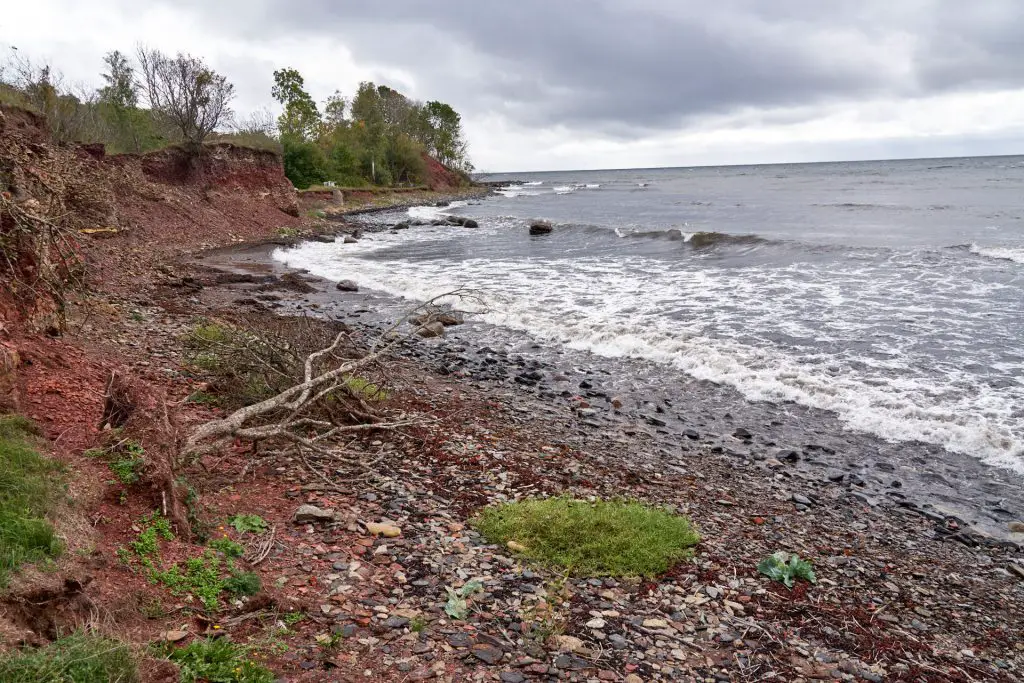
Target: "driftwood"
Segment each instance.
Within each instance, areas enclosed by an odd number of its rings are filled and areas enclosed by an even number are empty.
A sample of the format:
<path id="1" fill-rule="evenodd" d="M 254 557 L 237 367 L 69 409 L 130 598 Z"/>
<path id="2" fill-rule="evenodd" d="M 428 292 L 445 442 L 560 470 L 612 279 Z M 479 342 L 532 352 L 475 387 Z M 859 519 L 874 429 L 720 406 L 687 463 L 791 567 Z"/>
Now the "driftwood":
<path id="1" fill-rule="evenodd" d="M 397 334 L 398 328 L 422 310 L 431 308 L 437 301 L 448 298 L 478 299 L 470 290 L 455 290 L 438 296 L 409 312 L 384 333 L 381 339 L 362 358 L 344 359 L 338 357 L 338 351 L 348 334 L 345 330 L 337 334 L 330 345 L 308 355 L 304 360 L 302 381 L 267 399 L 245 406 L 222 418 L 205 423 L 194 430 L 184 443 L 182 455 L 194 457 L 209 452 L 234 440 L 261 442 L 272 441 L 283 444 L 286 451 L 327 456 L 340 453 L 331 444 L 339 438 L 361 430 L 387 430 L 422 424 L 422 419 L 398 419 L 387 422 L 365 412 L 360 416 L 366 422 L 355 424 L 337 424 L 316 413 L 313 409 L 322 400 L 337 392 L 346 393 L 348 379 L 359 370 L 382 360 L 394 347 L 407 339 L 408 335 Z M 365 403 L 357 401 L 365 409 Z"/>

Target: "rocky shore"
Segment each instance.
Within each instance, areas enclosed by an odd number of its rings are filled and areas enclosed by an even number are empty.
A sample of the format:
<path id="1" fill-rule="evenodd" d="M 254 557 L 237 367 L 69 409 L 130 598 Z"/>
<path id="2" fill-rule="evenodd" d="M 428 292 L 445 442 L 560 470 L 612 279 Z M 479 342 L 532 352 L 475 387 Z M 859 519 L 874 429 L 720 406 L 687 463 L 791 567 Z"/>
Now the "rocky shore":
<path id="1" fill-rule="evenodd" d="M 772 439 L 772 426 L 739 422 L 732 416 L 684 424 L 666 397 L 620 397 L 612 371 L 597 366 L 567 368 L 522 351 L 482 345 L 469 324 L 451 327 L 441 339 L 407 339 L 391 372 L 397 405 L 434 421 L 409 433 L 382 435 L 361 445 L 378 458 L 372 477 L 352 487 L 283 463 L 267 463 L 256 475 L 273 488 L 281 477 L 291 485 L 286 502 L 261 512 L 285 529 L 263 571 L 279 575 L 285 592 L 315 603 L 310 631 L 342 634 L 338 654 L 325 660 L 296 649 L 291 664 L 307 672 L 291 680 L 338 680 L 320 667 L 365 668 L 380 680 L 722 680 L 1010 681 L 1020 679 L 1024 646 L 1019 640 L 1024 593 L 1024 556 L 1016 542 L 971 531 L 962 520 L 892 496 L 892 482 L 824 467 L 832 447 L 823 441 L 785 448 Z M 654 581 L 566 577 L 523 563 L 507 548 L 489 546 L 467 523 L 481 505 L 529 495 L 559 493 L 578 496 L 633 497 L 688 514 L 703 537 L 693 559 Z M 202 283 L 190 305 L 209 312 L 233 308 L 260 314 L 314 313 L 345 321 L 359 337 L 372 341 L 392 316 L 371 293 L 337 292 L 332 285 L 273 263 L 265 246 L 206 255 L 192 281 Z M 758 561 L 781 550 L 813 561 L 819 583 L 787 589 L 757 573 Z M 465 620 L 451 619 L 444 611 L 446 588 L 457 589 L 473 579 L 484 584 Z M 365 521 L 398 527 L 396 537 L 373 536 Z M 292 517 L 301 504 L 312 505 L 297 524 Z"/>

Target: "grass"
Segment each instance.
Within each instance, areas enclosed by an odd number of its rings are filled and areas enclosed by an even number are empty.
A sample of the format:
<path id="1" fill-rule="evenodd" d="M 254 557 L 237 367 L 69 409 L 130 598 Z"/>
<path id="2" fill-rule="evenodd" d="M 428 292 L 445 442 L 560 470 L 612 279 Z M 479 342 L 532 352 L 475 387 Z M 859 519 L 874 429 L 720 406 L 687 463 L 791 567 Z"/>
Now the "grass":
<path id="1" fill-rule="evenodd" d="M 184 647 L 165 650 L 166 657 L 179 666 L 181 683 L 197 683 L 201 681 L 241 683 L 272 683 L 276 678 L 266 667 L 248 658 L 248 649 L 225 638 L 214 638 L 195 641 Z"/>
<path id="2" fill-rule="evenodd" d="M 84 633 L 77 633 L 61 639 L 41 648 L 19 650 L 0 656 L 0 681 L 7 683 L 133 683 L 140 680 L 136 659 L 129 646 L 122 642 Z"/>
<path id="3" fill-rule="evenodd" d="M 563 496 L 545 499 L 535 498 L 483 509 L 472 523 L 492 543 L 506 544 L 512 541 L 523 556 L 545 566 L 567 570 L 572 574 L 588 576 L 657 576 L 691 554 L 690 548 L 699 542 L 699 536 L 687 518 L 633 501 L 618 500 L 590 502 Z"/>
<path id="4" fill-rule="evenodd" d="M 11 571 L 15 570 L 23 563 L 37 561 L 58 555 L 62 550 L 51 523 L 45 518 L 53 510 L 58 494 L 57 475 L 60 470 L 59 464 L 45 458 L 31 444 L 37 430 L 30 421 L 18 415 L 0 416 L 0 586 L 6 585 Z"/>
<path id="5" fill-rule="evenodd" d="M 366 400 L 373 401 L 382 402 L 388 399 L 389 394 L 386 390 L 364 378 L 353 375 L 344 376 L 344 384 L 352 395 Z"/>

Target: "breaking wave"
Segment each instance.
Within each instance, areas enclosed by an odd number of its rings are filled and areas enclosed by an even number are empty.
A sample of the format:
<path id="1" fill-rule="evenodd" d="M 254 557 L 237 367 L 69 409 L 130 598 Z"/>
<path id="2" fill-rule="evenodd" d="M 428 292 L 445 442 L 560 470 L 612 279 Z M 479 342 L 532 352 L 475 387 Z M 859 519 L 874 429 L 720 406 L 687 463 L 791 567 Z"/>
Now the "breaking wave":
<path id="1" fill-rule="evenodd" d="M 973 254 L 987 258 L 1010 261 L 1024 264 L 1024 247 L 981 247 L 976 244 L 970 244 L 969 251 Z"/>

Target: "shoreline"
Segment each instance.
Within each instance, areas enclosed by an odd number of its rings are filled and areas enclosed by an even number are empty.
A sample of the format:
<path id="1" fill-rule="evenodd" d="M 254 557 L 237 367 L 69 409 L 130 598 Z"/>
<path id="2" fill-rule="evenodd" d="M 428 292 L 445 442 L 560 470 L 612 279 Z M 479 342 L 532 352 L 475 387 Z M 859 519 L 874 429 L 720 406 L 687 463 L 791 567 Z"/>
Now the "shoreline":
<path id="1" fill-rule="evenodd" d="M 641 359 L 614 359 L 539 341 L 526 334 L 471 321 L 458 329 L 455 341 L 434 343 L 423 360 L 449 373 L 459 374 L 480 385 L 499 390 L 512 382 L 550 401 L 571 407 L 589 428 L 648 431 L 671 460 L 680 449 L 701 449 L 761 470 L 769 477 L 782 468 L 801 477 L 842 488 L 864 505 L 913 510 L 945 533 L 952 523 L 959 531 L 953 536 L 967 543 L 1018 544 L 1022 539 L 1007 528 L 1024 504 L 1024 493 L 1014 483 L 1016 473 L 994 469 L 974 458 L 920 442 L 893 442 L 847 428 L 834 413 L 801 405 L 751 402 L 729 386 L 696 380 L 672 368 Z M 384 293 L 363 294 L 370 308 L 384 308 L 396 316 L 409 304 Z M 352 296 L 333 293 L 333 283 L 323 280 L 327 296 L 317 296 L 310 311 L 331 309 Z M 253 260 L 284 272 L 293 266 L 275 263 L 268 249 Z M 388 223 L 361 224 L 365 233 L 389 230 Z M 463 345 L 490 350 L 484 355 L 458 348 Z M 573 380 L 577 366 L 588 370 Z M 576 387 L 580 380 L 595 386 Z M 625 407 L 610 406 L 613 398 Z"/>
<path id="2" fill-rule="evenodd" d="M 286 314 L 306 325 L 311 312 L 330 313 L 332 329 L 348 330 L 356 348 L 370 345 L 403 304 L 367 292 L 341 293 L 330 283 L 270 261 L 271 250 L 307 239 L 326 241 L 364 229 L 340 214 L 337 221 L 309 217 L 284 231 L 272 219 L 243 233 L 200 233 L 162 249 L 141 273 L 127 266 L 75 307 L 66 338 L 27 335 L 13 339 L 27 362 L 21 373 L 25 414 L 37 420 L 74 476 L 68 546 L 54 573 L 27 566 L 0 611 L 18 632 L 6 641 L 38 644 L 49 639 L 16 619 L 42 584 L 48 592 L 40 612 L 57 629 L 87 623 L 96 608 L 117 617 L 118 636 L 137 644 L 163 642 L 181 628 L 187 643 L 222 635 L 249 647 L 283 679 L 303 683 L 340 680 L 619 681 L 630 683 L 683 680 L 1014 681 L 1024 669 L 1024 555 L 1007 545 L 969 547 L 955 541 L 957 523 L 937 534 L 936 522 L 902 507 L 880 509 L 849 495 L 849 487 L 807 476 L 787 460 L 766 464 L 731 455 L 746 441 L 733 430 L 667 444 L 649 409 L 621 423 L 599 419 L 594 406 L 605 399 L 529 381 L 559 369 L 526 349 L 480 353 L 471 322 L 455 328 L 447 341 L 407 339 L 372 378 L 387 385 L 387 412 L 416 422 L 407 429 L 369 432 L 348 442 L 345 453 L 373 464 L 354 479 L 329 461 L 306 461 L 238 441 L 194 462 L 173 463 L 179 436 L 225 412 L 204 398 L 209 379 L 196 367 L 186 340 L 200 325 L 227 323 L 253 330 L 272 329 Z M 702 538 L 692 557 L 661 576 L 638 579 L 571 577 L 523 561 L 512 549 L 487 544 L 470 523 L 480 506 L 524 497 L 564 494 L 582 498 L 633 498 L 689 516 Z M 264 555 L 246 554 L 241 562 L 262 580 L 260 594 L 205 611 L 188 596 L 173 595 L 118 559 L 160 504 L 165 482 L 187 482 L 203 524 Z M 109 465 L 88 453 L 110 436 L 97 428 L 107 377 L 114 370 L 131 379 L 143 399 L 136 431 L 158 478 L 124 489 L 110 479 Z M 780 550 L 812 561 L 819 581 L 789 589 L 757 573 L 757 563 Z M 164 565 L 207 553 L 206 539 L 189 535 L 190 522 L 182 521 L 173 539 L 160 542 Z M 483 585 L 464 620 L 444 611 L 448 594 L 473 580 Z M 233 515 L 260 515 L 269 529 L 255 539 L 230 528 Z M 374 535 L 367 523 L 389 523 L 400 529 L 392 539 Z M 505 379 L 474 377 L 484 366 L 502 368 Z M 155 683 L 166 661 L 149 657 Z M 108 254 L 120 250 L 120 236 L 105 243 Z"/>
<path id="3" fill-rule="evenodd" d="M 686 680 L 672 663 L 691 661 L 692 650 L 749 654 L 735 630 L 740 627 L 748 640 L 756 627 L 781 635 L 778 628 L 794 628 L 792 606 L 804 600 L 764 585 L 753 569 L 760 557 L 781 548 L 811 558 L 826 584 L 811 589 L 817 615 L 842 630 L 854 584 L 870 614 L 872 601 L 892 591 L 905 598 L 872 603 L 886 609 L 887 619 L 866 618 L 871 626 L 941 642 L 946 674 L 934 678 L 890 659 L 890 668 L 856 658 L 861 646 L 845 652 L 857 662 L 836 670 L 815 654 L 803 668 L 788 669 L 791 679 L 847 676 L 849 680 L 962 680 L 949 667 L 951 661 L 968 662 L 960 651 L 970 649 L 964 622 L 937 619 L 943 602 L 962 589 L 973 595 L 979 586 L 973 578 L 957 587 L 932 583 L 961 566 L 988 567 L 984 591 L 1010 590 L 1024 573 L 1024 556 L 1016 543 L 971 538 L 952 517 L 927 515 L 909 506 L 871 506 L 844 487 L 805 475 L 793 463 L 777 460 L 765 466 L 738 459 L 708 443 L 694 441 L 688 451 L 669 453 L 653 429 L 632 429 L 626 434 L 584 412 L 588 406 L 525 391 L 521 383 L 501 386 L 476 381 L 452 364 L 437 340 L 412 340 L 402 348 L 402 363 L 448 387 L 446 393 L 500 407 L 502 430 L 536 422 L 543 424 L 540 437 L 551 448 L 571 456 L 558 464 L 546 457 L 505 455 L 489 465 L 489 481 L 498 475 L 527 482 L 521 491 L 633 497 L 686 512 L 702 532 L 696 577 L 684 569 L 678 585 L 687 586 L 684 611 L 669 615 L 664 632 L 641 626 L 652 615 L 651 604 L 633 613 L 635 632 L 650 637 L 644 653 L 662 668 L 638 668 L 644 680 Z M 265 273 L 297 272 L 316 292 L 284 295 L 272 303 L 276 314 L 306 314 L 317 311 L 352 323 L 361 338 L 371 338 L 382 322 L 376 319 L 380 295 L 335 293 L 332 283 L 272 261 L 275 244 L 205 253 L 203 267 Z M 471 476 L 458 485 L 469 490 L 452 501 L 465 514 L 494 497 L 490 486 Z M 243 299 L 247 284 L 226 285 L 203 304 L 213 308 Z M 599 646 L 605 633 L 586 627 L 581 616 L 567 632 Z M 476 345 L 464 343 L 457 326 L 451 341 L 455 355 L 472 356 Z M 703 620 L 715 625 L 700 633 L 686 627 L 695 604 Z M 590 607 L 582 615 L 608 612 L 596 597 L 575 595 Z M 854 616 L 856 638 L 866 637 L 866 624 Z M 999 647 L 1014 658 L 1023 656 L 1008 641 Z M 626 661 L 649 662 L 628 646 Z M 410 465 L 436 475 L 433 464 L 418 462 Z M 798 650 L 819 651 L 798 639 L 792 643 Z M 747 441 L 734 435 L 720 435 L 737 445 Z M 831 614 L 823 607 L 834 600 L 838 611 Z M 910 595 L 931 595 L 922 604 Z M 976 600 L 960 593 L 959 604 Z M 985 674 L 999 680 L 999 667 Z M 677 642 L 684 655 L 677 656 L 672 644 Z M 377 322 L 358 322 L 365 316 Z M 589 590 L 585 581 L 577 589 Z"/>

